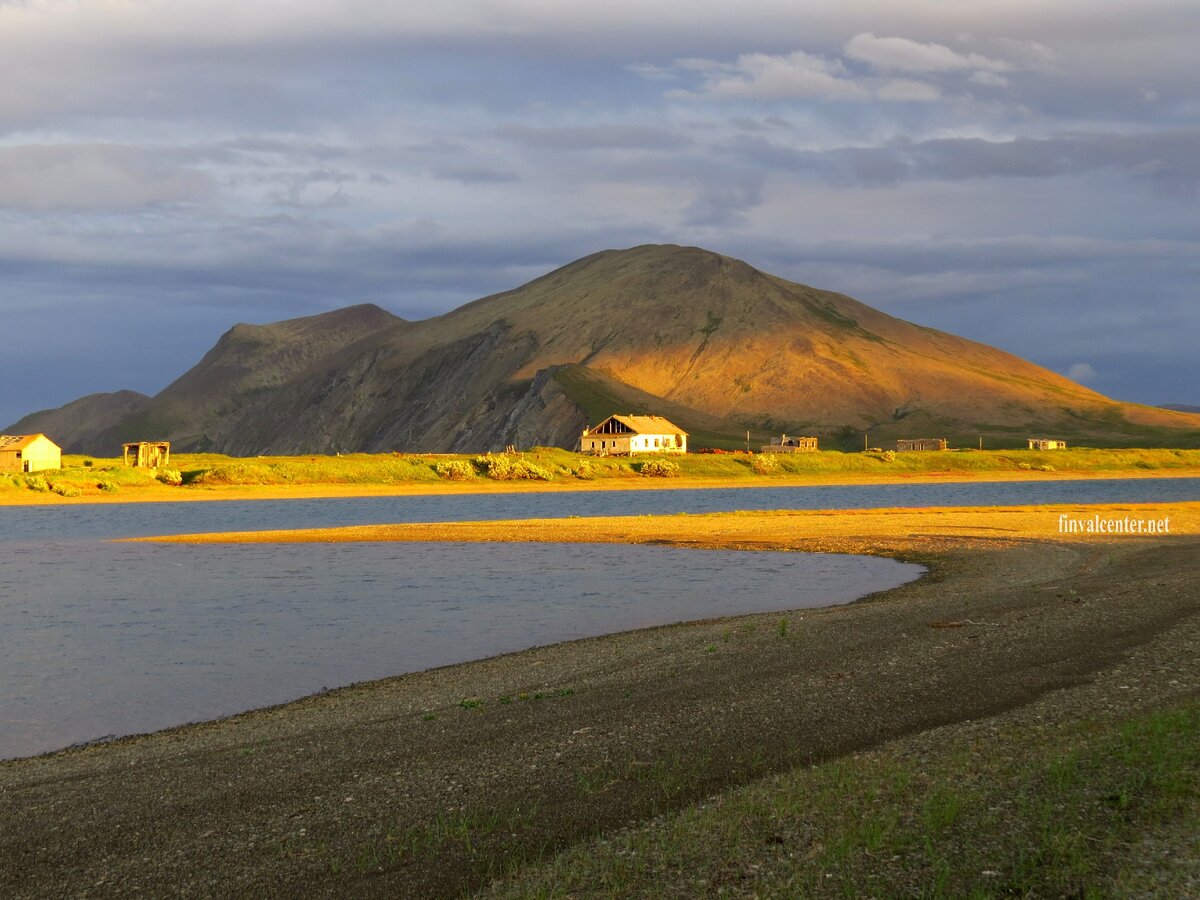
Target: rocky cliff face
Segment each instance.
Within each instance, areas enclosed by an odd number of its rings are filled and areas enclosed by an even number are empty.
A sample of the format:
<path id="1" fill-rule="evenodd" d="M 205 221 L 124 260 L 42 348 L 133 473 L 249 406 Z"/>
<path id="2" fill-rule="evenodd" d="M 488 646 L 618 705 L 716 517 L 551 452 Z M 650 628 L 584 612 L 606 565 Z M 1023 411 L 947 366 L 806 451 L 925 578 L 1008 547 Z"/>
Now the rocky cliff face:
<path id="1" fill-rule="evenodd" d="M 696 248 L 646 246 L 588 256 L 516 289 L 479 300 L 431 320 L 407 322 L 369 305 L 267 326 L 236 325 L 191 371 L 134 411 L 96 428 L 80 428 L 69 448 L 102 454 L 124 439 L 166 438 L 180 450 L 211 450 L 237 454 L 351 451 L 471 451 L 537 444 L 572 445 L 584 424 L 613 412 L 659 412 L 701 436 L 697 444 L 741 443 L 746 429 L 813 433 L 850 444 L 870 430 L 874 442 L 902 436 L 944 436 L 973 444 L 978 436 L 1011 444 L 1033 432 L 1112 443 L 1196 442 L 1200 421 L 1195 415 L 1118 403 L 1004 351 L 890 317 L 846 296 L 778 279 L 740 261 Z"/>

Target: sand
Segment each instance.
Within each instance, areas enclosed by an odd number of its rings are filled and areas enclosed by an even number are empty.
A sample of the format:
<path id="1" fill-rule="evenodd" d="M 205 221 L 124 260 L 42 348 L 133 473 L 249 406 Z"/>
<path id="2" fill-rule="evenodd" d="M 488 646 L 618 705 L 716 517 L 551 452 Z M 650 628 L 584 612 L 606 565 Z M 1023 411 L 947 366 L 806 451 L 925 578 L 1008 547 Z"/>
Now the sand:
<path id="1" fill-rule="evenodd" d="M 1200 503 L 1087 507 L 714 515 L 398 526 L 199 538 L 209 540 L 558 540 L 659 542 L 686 546 L 870 552 L 921 562 L 931 568 L 926 578 L 847 606 L 683 624 L 563 644 L 336 690 L 278 708 L 0 765 L 0 894 L 15 897 L 55 895 L 450 896 L 487 886 L 507 853 L 536 857 L 777 771 L 922 735 L 1022 714 L 1054 719 L 1146 708 L 1200 692 Z M 1170 519 L 1171 534 L 1163 537 L 1059 535 L 1056 522 L 1063 511 L 1080 517 Z"/>

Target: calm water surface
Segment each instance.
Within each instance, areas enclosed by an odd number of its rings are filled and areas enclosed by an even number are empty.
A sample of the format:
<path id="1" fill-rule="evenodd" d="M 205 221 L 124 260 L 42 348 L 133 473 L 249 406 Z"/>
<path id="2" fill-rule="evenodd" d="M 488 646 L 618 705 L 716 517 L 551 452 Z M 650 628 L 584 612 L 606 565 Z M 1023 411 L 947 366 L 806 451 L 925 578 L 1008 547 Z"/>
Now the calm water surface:
<path id="1" fill-rule="evenodd" d="M 156 546 L 108 543 L 108 538 L 158 533 L 423 521 L 776 509 L 859 508 L 1200 499 L 1200 478 L 1112 481 L 685 490 L 193 503 L 162 503 L 0 508 L 0 758 L 31 754 L 109 735 L 135 733 L 281 702 L 334 686 L 573 638 L 687 619 L 835 604 L 916 578 L 921 569 L 890 560 L 818 554 L 741 553 L 626 546 L 393 544 Z"/>

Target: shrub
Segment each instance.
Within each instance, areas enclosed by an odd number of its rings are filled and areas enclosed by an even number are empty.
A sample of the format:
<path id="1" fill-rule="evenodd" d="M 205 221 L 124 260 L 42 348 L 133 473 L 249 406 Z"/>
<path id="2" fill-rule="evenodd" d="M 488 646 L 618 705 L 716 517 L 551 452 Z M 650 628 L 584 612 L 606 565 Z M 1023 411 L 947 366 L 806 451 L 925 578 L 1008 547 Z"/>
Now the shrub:
<path id="1" fill-rule="evenodd" d="M 194 479 L 194 483 L 234 485 L 275 484 L 284 483 L 285 479 L 268 467 L 263 465 L 243 463 L 233 463 L 212 468 L 201 473 Z"/>
<path id="2" fill-rule="evenodd" d="M 780 466 L 776 457 L 772 454 L 759 454 L 754 457 L 751 463 L 751 467 L 756 474 L 765 476 L 772 474 L 778 471 Z"/>
<path id="3" fill-rule="evenodd" d="M 1031 463 L 1023 462 L 1018 462 L 1018 468 L 1022 470 L 1028 470 L 1032 469 Z"/>
<path id="4" fill-rule="evenodd" d="M 654 459 L 646 461 L 642 464 L 639 470 L 639 475 L 647 477 L 675 477 L 679 475 L 679 466 L 675 463 L 666 459 Z"/>
<path id="5" fill-rule="evenodd" d="M 584 461 L 572 470 L 572 474 L 577 478 L 584 480 L 593 480 L 596 476 L 596 470 L 589 462 Z"/>
<path id="6" fill-rule="evenodd" d="M 163 469 L 159 469 L 156 474 L 157 481 L 167 485 L 174 486 L 182 485 L 183 481 L 182 473 L 177 470 Z"/>
<path id="7" fill-rule="evenodd" d="M 18 483 L 28 489 L 37 492 L 45 492 L 49 490 L 49 486 L 45 479 L 37 475 L 23 475 Z"/>
<path id="8" fill-rule="evenodd" d="M 1051 465 L 1045 464 L 1037 467 L 1039 471 L 1048 472 L 1055 472 L 1055 467 Z"/>
<path id="9" fill-rule="evenodd" d="M 546 469 L 522 458 L 514 458 L 506 454 L 493 454 L 489 453 L 475 458 L 474 464 L 483 469 L 485 476 L 495 480 L 538 480 L 549 481 L 553 480 L 553 473 Z"/>
<path id="10" fill-rule="evenodd" d="M 474 467 L 471 463 L 461 460 L 452 460 L 435 464 L 434 471 L 440 478 L 457 481 L 464 481 L 476 478 L 476 472 Z"/>
<path id="11" fill-rule="evenodd" d="M 117 492 L 119 489 L 117 483 L 110 481 L 102 481 L 97 483 L 97 488 L 102 491 L 109 492 Z"/>
<path id="12" fill-rule="evenodd" d="M 81 489 L 69 484 L 60 482 L 49 485 L 49 489 L 54 493 L 60 496 L 67 497 L 79 496 L 81 493 Z"/>

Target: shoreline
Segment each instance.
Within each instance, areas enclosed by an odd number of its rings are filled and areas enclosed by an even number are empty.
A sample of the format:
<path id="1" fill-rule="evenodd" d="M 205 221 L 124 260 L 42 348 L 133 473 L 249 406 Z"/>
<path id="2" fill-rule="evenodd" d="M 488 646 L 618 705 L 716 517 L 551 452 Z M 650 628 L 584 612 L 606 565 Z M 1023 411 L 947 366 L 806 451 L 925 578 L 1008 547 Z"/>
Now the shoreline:
<path id="1" fill-rule="evenodd" d="M 262 893 L 441 895 L 488 889 L 499 857 L 534 866 L 566 850 L 762 779 L 869 749 L 879 753 L 935 733 L 979 732 L 996 744 L 996 722 L 1031 716 L 1039 726 L 1197 695 L 1195 657 L 1200 619 L 1200 502 L 1073 507 L 1083 515 L 1170 515 L 1170 537 L 1048 535 L 1059 507 L 738 514 L 390 526 L 399 540 L 608 540 L 704 547 L 877 553 L 927 565 L 931 572 L 911 583 L 841 606 L 676 624 L 573 641 L 346 687 L 236 716 L 0 764 L 0 887 L 14 898 L 42 892 L 160 893 L 188 885 L 207 893 Z"/>
<path id="2" fill-rule="evenodd" d="M 433 482 L 386 484 L 333 483 L 282 485 L 180 487 L 152 484 L 115 493 L 97 491 L 67 498 L 52 493 L 14 490 L 0 491 L 0 506 L 44 506 L 168 502 L 201 502 L 493 494 L 646 490 L 747 489 L 948 483 L 987 483 L 1185 478 L 1200 478 L 1200 470 L 1165 469 L 1161 470 L 1127 469 L 1089 472 L 1059 472 L 997 471 L 838 476 L 822 478 L 763 476 L 759 478 L 646 478 L 642 477 L 544 482 L 538 481 L 494 481 L 481 477 L 469 482 Z"/>

